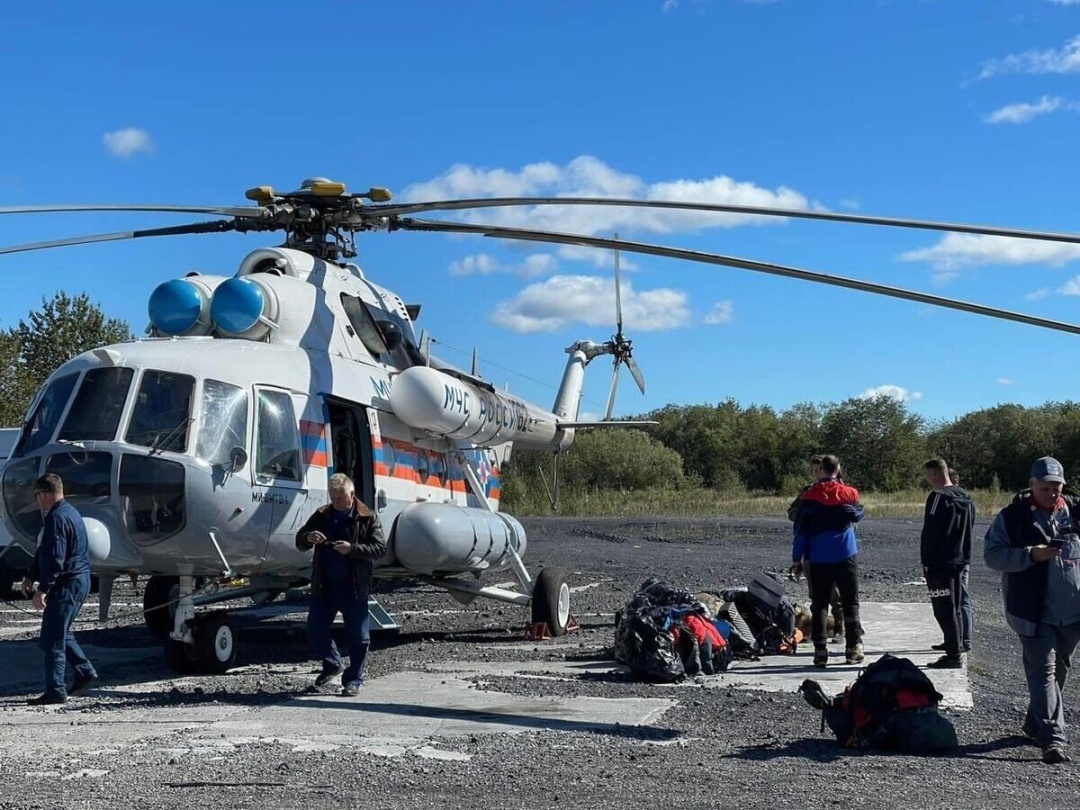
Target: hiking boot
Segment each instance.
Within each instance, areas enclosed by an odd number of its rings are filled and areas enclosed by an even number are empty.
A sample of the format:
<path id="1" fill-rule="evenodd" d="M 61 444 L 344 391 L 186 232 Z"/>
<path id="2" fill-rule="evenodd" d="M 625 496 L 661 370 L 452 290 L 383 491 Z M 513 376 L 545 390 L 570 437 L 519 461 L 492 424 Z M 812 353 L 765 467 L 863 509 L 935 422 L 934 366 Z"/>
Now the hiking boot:
<path id="1" fill-rule="evenodd" d="M 1071 757 L 1066 753 L 1063 744 L 1054 742 L 1048 745 L 1043 748 L 1042 757 L 1042 761 L 1047 764 L 1059 764 L 1070 761 Z"/>
<path id="2" fill-rule="evenodd" d="M 344 685 L 341 692 L 341 697 L 354 697 L 358 695 L 362 686 L 362 682 L 351 682 L 351 683 Z"/>
<path id="3" fill-rule="evenodd" d="M 340 664 L 333 667 L 324 667 L 322 671 L 315 680 L 314 685 L 317 687 L 322 687 L 328 683 L 343 671 L 343 667 Z"/>
<path id="4" fill-rule="evenodd" d="M 77 673 L 72 686 L 68 690 L 68 696 L 73 696 L 78 695 L 89 689 L 94 687 L 99 684 L 99 678 L 96 673 L 89 676 L 82 676 Z"/>
<path id="5" fill-rule="evenodd" d="M 963 666 L 963 660 L 961 656 L 952 657 L 947 655 L 925 665 L 929 669 L 961 669 Z"/>
<path id="6" fill-rule="evenodd" d="M 820 668 L 824 668 L 827 667 L 829 655 L 827 648 L 815 646 L 813 661 L 813 666 Z"/>
<path id="7" fill-rule="evenodd" d="M 855 645 L 847 648 L 845 652 L 846 660 L 846 664 L 857 664 L 862 662 L 865 657 L 863 647 L 861 643 L 856 643 Z"/>

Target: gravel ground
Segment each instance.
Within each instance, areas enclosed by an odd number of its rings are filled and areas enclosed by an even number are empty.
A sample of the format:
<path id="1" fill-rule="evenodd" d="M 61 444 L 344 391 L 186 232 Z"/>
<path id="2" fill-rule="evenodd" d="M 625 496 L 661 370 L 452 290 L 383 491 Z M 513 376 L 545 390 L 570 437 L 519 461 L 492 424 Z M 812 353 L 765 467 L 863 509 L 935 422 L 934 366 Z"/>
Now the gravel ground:
<path id="1" fill-rule="evenodd" d="M 1080 803 L 1080 762 L 1047 767 L 1017 733 L 1026 699 L 1018 642 L 1003 621 L 997 576 L 977 560 L 970 575 L 977 625 L 968 664 L 975 709 L 954 716 L 962 748 L 953 756 L 926 758 L 847 751 L 819 731 L 819 716 L 794 695 L 727 689 L 665 689 L 614 677 L 556 681 L 506 677 L 485 678 L 479 688 L 524 695 L 675 698 L 680 702 L 650 727 L 623 727 L 607 733 L 550 731 L 473 736 L 454 745 L 472 756 L 464 761 L 431 760 L 410 754 L 389 759 L 353 750 L 299 753 L 282 744 L 260 743 L 235 748 L 225 757 L 176 757 L 166 740 L 142 741 L 121 752 L 28 754 L 9 744 L 0 758 L 0 808 L 60 807 L 225 809 L 342 806 L 417 808 L 589 807 L 768 808 L 786 807 L 935 808 L 1077 807 Z M 523 649 L 519 642 L 528 613 L 522 608 L 479 602 L 467 609 L 429 587 L 387 589 L 379 598 L 403 628 L 375 639 L 368 675 L 372 678 L 449 661 L 604 659 L 612 642 L 611 615 L 648 575 L 697 589 L 744 583 L 762 568 L 786 569 L 791 524 L 775 519 L 544 519 L 528 519 L 530 569 L 549 564 L 566 570 L 570 584 L 600 583 L 574 593 L 573 611 L 583 625 L 578 633 Z M 300 692 L 294 668 L 309 661 L 303 635 L 294 629 L 272 628 L 249 634 L 239 669 L 222 676 L 186 680 L 158 693 L 103 691 L 59 709 L 92 736 L 95 716 L 116 717 L 132 706 L 249 706 L 286 701 Z M 909 584 L 919 577 L 916 523 L 898 520 L 869 520 L 861 527 L 862 596 L 867 601 L 925 601 L 925 589 Z M 85 624 L 82 638 L 100 646 L 149 646 L 150 638 L 137 619 L 128 618 L 105 625 Z M 155 681 L 169 677 L 161 661 L 153 660 L 131 672 L 102 675 Z M 109 780 L 42 778 L 41 773 L 70 774 L 108 770 Z M 0 725 L 14 708 L 25 696 L 0 696 Z M 117 585 L 117 602 L 137 596 Z"/>

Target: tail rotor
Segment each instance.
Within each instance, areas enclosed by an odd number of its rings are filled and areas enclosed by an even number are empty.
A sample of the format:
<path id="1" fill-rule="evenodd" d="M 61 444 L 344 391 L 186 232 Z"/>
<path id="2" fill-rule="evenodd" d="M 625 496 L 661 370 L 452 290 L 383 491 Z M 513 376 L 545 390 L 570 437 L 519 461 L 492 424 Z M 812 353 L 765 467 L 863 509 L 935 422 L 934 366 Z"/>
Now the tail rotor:
<path id="1" fill-rule="evenodd" d="M 604 347 L 613 357 L 613 371 L 605 415 L 605 420 L 610 420 L 613 412 L 621 365 L 625 363 L 643 396 L 646 390 L 644 377 L 637 363 L 632 357 L 632 342 L 624 336 L 621 303 L 621 278 L 620 255 L 616 247 L 614 254 L 615 295 L 616 309 L 616 334 Z M 618 239 L 617 232 L 613 238 Z"/>

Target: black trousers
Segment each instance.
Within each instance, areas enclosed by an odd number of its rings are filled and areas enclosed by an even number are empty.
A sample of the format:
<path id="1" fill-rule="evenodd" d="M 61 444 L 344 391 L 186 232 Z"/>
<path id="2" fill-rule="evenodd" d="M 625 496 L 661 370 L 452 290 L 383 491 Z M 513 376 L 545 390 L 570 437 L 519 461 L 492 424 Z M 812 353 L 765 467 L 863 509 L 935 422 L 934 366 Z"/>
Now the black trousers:
<path id="1" fill-rule="evenodd" d="M 946 656 L 957 657 L 961 654 L 961 631 L 963 624 L 961 609 L 963 588 L 961 579 L 965 565 L 929 565 L 925 570 L 926 581 L 929 589 L 934 616 L 943 632 Z"/>
<path id="2" fill-rule="evenodd" d="M 813 562 L 810 567 L 809 578 L 811 601 L 812 639 L 815 647 L 824 646 L 826 642 L 827 619 L 833 587 L 839 591 L 843 613 L 846 647 L 851 648 L 861 641 L 863 633 L 859 615 L 858 574 L 857 554 L 845 560 L 837 563 L 827 563 Z"/>

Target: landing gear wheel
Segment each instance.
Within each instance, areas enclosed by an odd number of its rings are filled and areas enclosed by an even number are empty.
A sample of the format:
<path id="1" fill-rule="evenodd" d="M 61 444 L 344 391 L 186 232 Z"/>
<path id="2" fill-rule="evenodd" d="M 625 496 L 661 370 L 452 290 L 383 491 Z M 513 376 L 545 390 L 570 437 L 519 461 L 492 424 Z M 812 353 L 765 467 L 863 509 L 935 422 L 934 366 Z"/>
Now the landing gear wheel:
<path id="1" fill-rule="evenodd" d="M 164 642 L 164 650 L 166 663 L 171 670 L 178 674 L 191 674 L 197 671 L 197 661 L 195 648 L 188 644 L 176 641 L 167 637 Z"/>
<path id="2" fill-rule="evenodd" d="M 144 621 L 149 632 L 156 638 L 167 639 L 173 627 L 176 602 L 179 596 L 179 577 L 154 575 L 150 577 L 145 589 L 143 601 Z"/>
<path id="3" fill-rule="evenodd" d="M 539 574 L 534 585 L 532 604 L 532 620 L 534 624 L 542 622 L 546 623 L 553 637 L 565 635 L 570 619 L 570 592 L 563 573 L 555 569 L 545 568 Z"/>
<path id="4" fill-rule="evenodd" d="M 195 652 L 201 671 L 219 675 L 235 665 L 237 658 L 237 636 L 233 625 L 227 613 L 223 611 L 217 611 L 205 615 L 199 621 L 195 630 Z"/>

